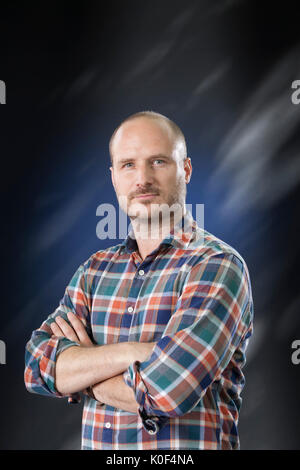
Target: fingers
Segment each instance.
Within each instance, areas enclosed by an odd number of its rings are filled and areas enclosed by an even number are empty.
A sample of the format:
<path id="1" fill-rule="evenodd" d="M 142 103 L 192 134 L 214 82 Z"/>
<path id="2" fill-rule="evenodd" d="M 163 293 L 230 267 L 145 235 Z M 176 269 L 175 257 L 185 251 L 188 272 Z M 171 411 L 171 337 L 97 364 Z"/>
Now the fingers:
<path id="1" fill-rule="evenodd" d="M 50 329 L 51 327 L 52 333 L 56 336 L 61 337 L 65 336 L 64 335 L 62 331 L 59 327 L 55 322 L 54 322 L 50 324 Z"/>
<path id="2" fill-rule="evenodd" d="M 72 341 L 77 342 L 79 342 L 79 339 L 76 333 L 72 327 L 63 318 L 59 316 L 55 317 L 55 322 L 51 323 L 50 327 L 51 326 L 52 330 L 56 336 L 62 336 L 67 338 Z"/>
<path id="3" fill-rule="evenodd" d="M 76 315 L 71 312 L 70 311 L 67 315 L 69 320 L 71 323 L 78 337 L 81 344 L 85 346 L 89 346 L 93 345 L 92 341 L 90 339 L 82 322 Z"/>
<path id="4" fill-rule="evenodd" d="M 65 320 L 62 317 L 58 316 L 55 318 L 55 322 L 51 323 L 50 327 L 54 335 L 60 337 L 66 337 L 72 341 L 79 342 L 83 346 L 93 346 L 93 344 L 89 337 L 87 333 L 84 325 L 80 319 L 76 315 L 71 312 L 70 311 L 67 315 L 69 321 L 70 321 L 71 325 Z"/>

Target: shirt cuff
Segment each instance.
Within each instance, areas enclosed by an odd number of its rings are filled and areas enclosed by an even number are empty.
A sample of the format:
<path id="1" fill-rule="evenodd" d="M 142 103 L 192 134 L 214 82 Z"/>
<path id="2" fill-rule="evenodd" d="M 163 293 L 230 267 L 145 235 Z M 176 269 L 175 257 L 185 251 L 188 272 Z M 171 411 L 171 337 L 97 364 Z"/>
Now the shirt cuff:
<path id="1" fill-rule="evenodd" d="M 55 374 L 56 360 L 59 354 L 65 350 L 71 347 L 76 346 L 80 346 L 80 344 L 63 337 L 58 337 L 52 336 L 48 343 L 47 347 L 44 352 L 43 357 L 40 362 L 40 368 L 41 374 L 51 393 L 58 397 L 68 397 L 68 403 L 80 403 L 81 399 L 80 393 L 78 392 L 71 394 L 63 394 L 58 391 L 55 386 Z"/>
<path id="2" fill-rule="evenodd" d="M 74 346 L 80 346 L 80 344 L 76 342 L 70 340 L 66 338 L 60 338 L 57 349 L 56 357 L 62 352 L 67 349 Z M 68 404 L 79 404 L 81 401 L 81 396 L 80 392 L 77 392 L 72 394 L 68 395 Z"/>
<path id="3" fill-rule="evenodd" d="M 77 393 L 74 393 L 69 396 L 68 397 L 68 404 L 79 404 L 81 401 L 81 395 L 78 391 Z"/>
<path id="4" fill-rule="evenodd" d="M 137 402 L 140 406 L 138 411 L 142 421 L 144 429 L 151 435 L 156 435 L 168 420 L 169 418 L 165 416 L 158 416 L 150 414 L 150 410 L 146 410 L 145 402 L 148 391 L 141 377 L 139 370 L 140 362 L 136 360 L 123 374 L 123 379 L 127 385 L 133 389 L 135 396 Z"/>

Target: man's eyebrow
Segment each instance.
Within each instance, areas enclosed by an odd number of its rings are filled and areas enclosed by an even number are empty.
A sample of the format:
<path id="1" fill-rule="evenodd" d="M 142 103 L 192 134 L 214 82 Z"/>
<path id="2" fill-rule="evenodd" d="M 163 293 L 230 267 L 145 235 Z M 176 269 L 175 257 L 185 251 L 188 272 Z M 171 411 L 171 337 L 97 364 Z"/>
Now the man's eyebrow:
<path id="1" fill-rule="evenodd" d="M 164 154 L 154 154 L 156 155 L 152 155 L 148 157 L 147 156 L 147 160 L 155 158 L 162 158 L 170 160 L 172 159 L 168 156 Z M 122 158 L 116 162 L 118 163 L 116 164 L 121 164 L 134 161 L 137 159 L 130 157 L 126 158 Z"/>

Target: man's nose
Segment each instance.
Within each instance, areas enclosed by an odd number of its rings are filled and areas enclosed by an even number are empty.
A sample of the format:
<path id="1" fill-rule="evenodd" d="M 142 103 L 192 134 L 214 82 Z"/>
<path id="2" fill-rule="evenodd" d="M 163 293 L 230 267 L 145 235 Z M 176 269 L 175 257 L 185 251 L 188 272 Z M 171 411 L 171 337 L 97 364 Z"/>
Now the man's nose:
<path id="1" fill-rule="evenodd" d="M 145 164 L 140 166 L 139 167 L 136 172 L 136 180 L 135 182 L 137 186 L 145 186 L 148 184 L 152 184 L 154 180 L 153 170 L 152 169 L 149 165 Z"/>

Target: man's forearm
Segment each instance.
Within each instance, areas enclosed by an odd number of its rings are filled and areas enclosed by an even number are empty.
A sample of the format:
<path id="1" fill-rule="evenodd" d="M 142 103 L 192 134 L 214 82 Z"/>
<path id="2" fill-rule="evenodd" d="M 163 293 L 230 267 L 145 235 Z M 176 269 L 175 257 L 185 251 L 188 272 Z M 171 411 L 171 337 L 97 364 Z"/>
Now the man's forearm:
<path id="1" fill-rule="evenodd" d="M 55 377 L 55 381 L 56 389 L 61 393 L 66 394 L 78 392 L 88 387 L 122 373 L 136 360 L 143 361 L 150 355 L 155 343 L 129 343 L 128 342 L 100 346 L 86 347 L 76 346 L 68 348 L 59 355 L 56 362 Z"/>
<path id="2" fill-rule="evenodd" d="M 124 382 L 123 377 L 123 373 L 112 378 L 106 380 L 93 386 L 92 390 L 95 397 L 99 402 L 127 411 L 134 413 L 138 413 L 139 404 L 136 401 L 134 393 L 132 389 Z"/>

